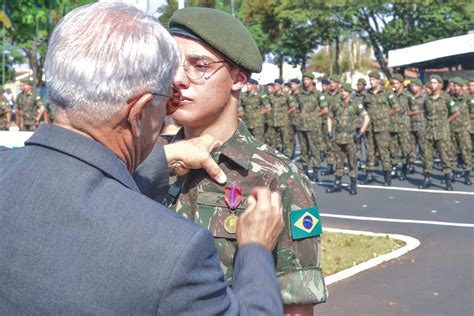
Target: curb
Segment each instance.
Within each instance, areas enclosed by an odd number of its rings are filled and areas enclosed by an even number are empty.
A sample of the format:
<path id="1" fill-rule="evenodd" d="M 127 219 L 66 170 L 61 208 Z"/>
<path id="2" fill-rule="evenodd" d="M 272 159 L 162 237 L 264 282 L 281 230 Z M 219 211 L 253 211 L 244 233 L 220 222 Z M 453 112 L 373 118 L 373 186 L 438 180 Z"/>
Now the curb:
<path id="1" fill-rule="evenodd" d="M 350 230 L 331 228 L 324 228 L 325 231 L 339 233 L 385 237 L 387 236 L 393 239 L 403 240 L 406 244 L 405 246 L 383 255 L 376 257 L 352 267 L 338 272 L 329 276 L 325 277 L 325 281 L 326 285 L 329 285 L 353 276 L 361 272 L 374 267 L 382 263 L 399 257 L 415 249 L 420 245 L 420 241 L 417 239 L 409 236 L 397 234 L 375 233 L 366 231 Z"/>

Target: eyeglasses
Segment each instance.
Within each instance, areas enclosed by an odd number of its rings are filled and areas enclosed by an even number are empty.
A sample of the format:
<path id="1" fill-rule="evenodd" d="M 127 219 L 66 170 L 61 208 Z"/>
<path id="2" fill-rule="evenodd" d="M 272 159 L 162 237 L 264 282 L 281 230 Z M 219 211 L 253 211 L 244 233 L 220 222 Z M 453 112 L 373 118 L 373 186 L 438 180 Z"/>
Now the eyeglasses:
<path id="1" fill-rule="evenodd" d="M 180 103 L 183 99 L 181 93 L 177 89 L 173 88 L 173 92 L 172 96 L 159 93 L 152 93 L 150 92 L 151 95 L 156 96 L 160 96 L 169 98 L 169 100 L 166 105 L 166 115 L 170 115 L 175 112 L 178 108 Z M 136 102 L 143 94 L 138 96 L 134 97 L 127 102 L 130 104 Z"/>
<path id="2" fill-rule="evenodd" d="M 202 79 L 205 75 L 207 70 L 210 65 L 215 64 L 225 63 L 227 61 L 222 60 L 210 62 L 206 62 L 203 56 L 190 55 L 185 58 L 183 65 L 181 63 L 186 74 L 190 79 L 195 80 Z"/>

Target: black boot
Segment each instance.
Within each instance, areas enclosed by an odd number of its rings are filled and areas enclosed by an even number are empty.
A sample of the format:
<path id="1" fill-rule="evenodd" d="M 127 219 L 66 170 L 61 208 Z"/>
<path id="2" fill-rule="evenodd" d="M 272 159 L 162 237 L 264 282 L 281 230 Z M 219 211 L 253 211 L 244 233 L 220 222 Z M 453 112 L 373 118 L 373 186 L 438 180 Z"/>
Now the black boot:
<path id="1" fill-rule="evenodd" d="M 335 185 L 332 187 L 327 189 L 326 192 L 329 193 L 340 192 L 341 190 L 341 177 L 337 177 L 336 175 L 335 181 Z"/>
<path id="2" fill-rule="evenodd" d="M 391 186 L 391 172 L 389 171 L 384 171 L 384 184 L 382 185 L 387 186 Z"/>
<path id="3" fill-rule="evenodd" d="M 464 176 L 464 184 L 467 185 L 472 185 L 472 183 L 470 179 L 470 173 L 469 171 L 465 171 Z"/>
<path id="4" fill-rule="evenodd" d="M 367 171 L 366 174 L 365 178 L 362 182 L 361 184 L 365 184 L 372 183 L 374 180 L 373 176 L 373 172 L 371 171 Z"/>
<path id="5" fill-rule="evenodd" d="M 313 170 L 313 172 L 310 178 L 310 180 L 317 183 L 318 182 L 319 182 L 318 172 L 318 168 L 316 167 L 314 167 Z"/>
<path id="6" fill-rule="evenodd" d="M 423 182 L 419 187 L 419 189 L 426 189 L 426 188 L 430 187 L 431 184 L 430 173 L 426 172 L 424 174 L 424 178 Z"/>
<path id="7" fill-rule="evenodd" d="M 445 174 L 445 190 L 450 191 L 454 190 L 453 189 L 452 184 L 452 174 Z"/>
<path id="8" fill-rule="evenodd" d="M 334 166 L 333 164 L 329 164 L 327 167 L 326 171 L 322 171 L 324 172 L 321 174 L 326 175 L 330 175 L 334 174 Z"/>
<path id="9" fill-rule="evenodd" d="M 400 173 L 399 180 L 403 181 L 406 180 L 407 176 L 407 165 L 403 165 Z"/>
<path id="10" fill-rule="evenodd" d="M 350 178 L 351 182 L 351 185 L 349 191 L 350 194 L 352 195 L 356 195 L 357 193 L 357 181 L 356 177 L 352 177 Z"/>
<path id="11" fill-rule="evenodd" d="M 407 170 L 408 174 L 413 174 L 415 171 L 414 165 L 413 163 L 409 163 L 407 167 Z"/>

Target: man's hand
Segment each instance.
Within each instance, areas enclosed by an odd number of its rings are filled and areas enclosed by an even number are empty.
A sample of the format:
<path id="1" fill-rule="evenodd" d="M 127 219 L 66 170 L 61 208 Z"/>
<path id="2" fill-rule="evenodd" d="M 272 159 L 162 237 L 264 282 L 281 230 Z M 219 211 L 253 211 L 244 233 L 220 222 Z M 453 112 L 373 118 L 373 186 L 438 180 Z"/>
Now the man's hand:
<path id="1" fill-rule="evenodd" d="M 164 146 L 167 161 L 170 174 L 183 175 L 187 174 L 191 169 L 205 169 L 209 176 L 219 183 L 224 183 L 228 180 L 226 176 L 210 155 L 210 152 L 223 144 L 219 141 L 217 141 L 212 137 L 208 135 L 204 135 L 199 137 L 170 144 Z"/>
<path id="2" fill-rule="evenodd" d="M 276 192 L 272 192 L 266 188 L 261 187 L 253 189 L 251 194 L 248 198 L 247 203 L 247 209 L 239 216 L 237 228 L 237 242 L 239 247 L 247 243 L 257 243 L 263 246 L 270 252 L 274 249 L 279 236 L 283 229 L 283 211 L 280 194 Z"/>

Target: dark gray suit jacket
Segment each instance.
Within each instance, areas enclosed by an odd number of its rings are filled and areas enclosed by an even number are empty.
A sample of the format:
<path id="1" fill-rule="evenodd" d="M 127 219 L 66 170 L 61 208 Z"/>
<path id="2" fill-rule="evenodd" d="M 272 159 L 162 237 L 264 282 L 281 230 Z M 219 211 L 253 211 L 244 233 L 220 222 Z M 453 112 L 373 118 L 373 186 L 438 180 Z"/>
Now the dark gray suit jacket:
<path id="1" fill-rule="evenodd" d="M 255 315 L 259 314 L 274 315 L 282 314 L 282 305 L 271 254 L 259 245 L 253 244 L 242 247 L 236 255 L 233 290 L 227 287 L 222 273 L 213 239 L 210 233 L 141 194 L 126 167 L 112 152 L 99 143 L 68 130 L 54 126 L 41 126 L 23 148 L 12 150 L 0 149 L 0 315 L 38 314 L 64 314 L 209 315 L 230 314 Z M 166 162 L 162 147 L 157 146 L 152 155 L 162 167 L 164 181 L 152 185 L 167 185 L 168 178 Z"/>

